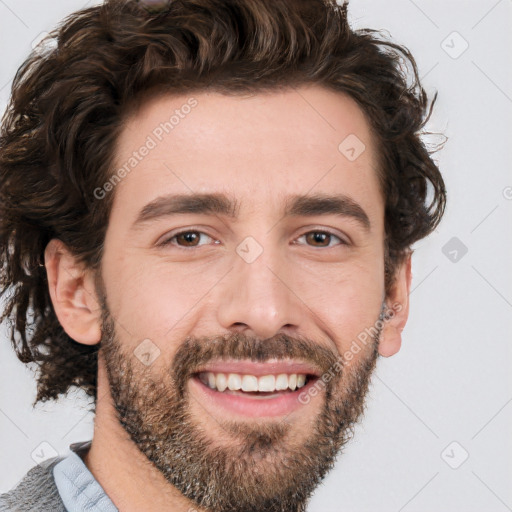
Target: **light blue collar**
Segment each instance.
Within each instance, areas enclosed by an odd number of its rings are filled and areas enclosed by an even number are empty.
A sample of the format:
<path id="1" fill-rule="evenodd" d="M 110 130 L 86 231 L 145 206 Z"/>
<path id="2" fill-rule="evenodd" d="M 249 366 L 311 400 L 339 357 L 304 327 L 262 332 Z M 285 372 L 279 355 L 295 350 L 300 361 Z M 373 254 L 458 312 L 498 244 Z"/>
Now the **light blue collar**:
<path id="1" fill-rule="evenodd" d="M 77 452 L 86 452 L 91 445 L 91 441 L 71 444 L 70 447 L 71 453 L 53 467 L 53 473 L 55 482 L 61 498 L 68 512 L 118 512 L 118 510 L 89 470 Z"/>

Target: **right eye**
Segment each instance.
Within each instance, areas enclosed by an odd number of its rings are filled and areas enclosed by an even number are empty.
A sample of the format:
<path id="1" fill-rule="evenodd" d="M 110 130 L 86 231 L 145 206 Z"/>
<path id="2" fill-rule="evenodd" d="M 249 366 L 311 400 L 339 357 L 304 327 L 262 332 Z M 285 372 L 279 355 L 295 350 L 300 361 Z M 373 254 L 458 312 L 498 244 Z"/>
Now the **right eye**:
<path id="1" fill-rule="evenodd" d="M 162 242 L 157 245 L 162 246 L 176 246 L 180 249 L 185 249 L 199 247 L 206 244 L 199 244 L 202 235 L 208 238 L 212 239 L 213 238 L 201 231 L 188 229 L 189 230 L 184 230 L 174 234 L 170 237 L 167 238 Z M 216 241 L 213 243 L 217 244 L 220 242 Z"/>

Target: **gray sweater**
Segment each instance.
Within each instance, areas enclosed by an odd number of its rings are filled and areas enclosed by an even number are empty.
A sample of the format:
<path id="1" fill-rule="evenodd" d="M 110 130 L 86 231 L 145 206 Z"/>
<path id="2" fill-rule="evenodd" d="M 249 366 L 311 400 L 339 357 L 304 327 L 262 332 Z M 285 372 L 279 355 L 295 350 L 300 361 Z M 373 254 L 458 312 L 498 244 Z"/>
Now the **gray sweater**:
<path id="1" fill-rule="evenodd" d="M 64 457 L 56 457 L 43 462 L 29 470 L 28 472 L 14 489 L 5 494 L 0 495 L 0 512 L 67 512 L 65 508 L 55 484 L 53 473 L 53 467 Z"/>

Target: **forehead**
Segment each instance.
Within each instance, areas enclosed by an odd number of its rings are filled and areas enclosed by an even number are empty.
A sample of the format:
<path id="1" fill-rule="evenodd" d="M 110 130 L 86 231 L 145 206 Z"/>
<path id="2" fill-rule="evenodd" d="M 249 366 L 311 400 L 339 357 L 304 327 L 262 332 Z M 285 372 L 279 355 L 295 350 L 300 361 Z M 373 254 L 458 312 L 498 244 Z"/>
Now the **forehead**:
<path id="1" fill-rule="evenodd" d="M 124 168 L 123 179 L 116 185 L 115 202 L 124 202 L 130 196 L 130 209 L 137 210 L 156 197 L 165 193 L 226 192 L 241 198 L 242 210 L 281 202 L 291 194 L 340 192 L 367 201 L 370 210 L 382 207 L 377 170 L 376 150 L 368 122 L 358 104 L 347 95 L 311 85 L 286 90 L 240 95 L 227 95 L 214 92 L 201 92 L 188 95 L 164 95 L 155 97 L 144 104 L 127 119 L 116 148 L 115 169 Z"/>

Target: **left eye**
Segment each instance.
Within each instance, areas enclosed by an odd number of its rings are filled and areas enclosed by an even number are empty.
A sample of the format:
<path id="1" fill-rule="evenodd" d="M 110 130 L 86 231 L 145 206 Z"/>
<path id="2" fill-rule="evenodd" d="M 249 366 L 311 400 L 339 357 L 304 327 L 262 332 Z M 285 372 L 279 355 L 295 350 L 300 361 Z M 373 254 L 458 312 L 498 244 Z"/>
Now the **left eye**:
<path id="1" fill-rule="evenodd" d="M 170 245 L 176 245 L 181 248 L 198 247 L 206 244 L 199 244 L 200 237 L 203 235 L 208 238 L 212 239 L 210 236 L 200 231 L 190 230 L 178 233 L 159 244 L 163 246 Z M 321 247 L 319 248 L 331 247 L 330 241 L 334 239 L 338 240 L 339 244 L 337 245 L 348 245 L 346 242 L 336 235 L 326 231 L 311 231 L 300 236 L 297 240 L 304 238 L 310 243 L 316 244 L 312 247 Z M 220 242 L 216 241 L 213 243 L 217 244 Z M 172 242 L 176 239 L 176 243 Z"/>
<path id="2" fill-rule="evenodd" d="M 339 237 L 327 231 L 311 231 L 307 233 L 298 238 L 298 240 L 304 237 L 310 242 L 322 244 L 323 245 L 314 245 L 314 247 L 319 247 L 321 248 L 330 247 L 329 242 L 325 245 L 325 241 L 332 241 L 333 238 L 338 240 L 340 243 L 337 245 L 349 245 Z"/>

